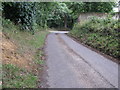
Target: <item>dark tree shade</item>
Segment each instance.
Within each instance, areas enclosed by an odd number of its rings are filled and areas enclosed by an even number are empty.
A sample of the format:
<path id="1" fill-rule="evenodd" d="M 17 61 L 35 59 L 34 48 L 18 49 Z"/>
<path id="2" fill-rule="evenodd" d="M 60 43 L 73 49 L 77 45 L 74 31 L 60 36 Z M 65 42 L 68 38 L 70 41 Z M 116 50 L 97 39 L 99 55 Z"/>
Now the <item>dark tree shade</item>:
<path id="1" fill-rule="evenodd" d="M 65 2 L 67 3 L 61 2 L 4 2 L 2 3 L 3 9 L 3 15 L 6 19 L 10 19 L 12 21 L 16 24 L 20 24 L 22 28 L 22 30 L 29 30 L 34 32 L 34 27 L 36 24 L 42 27 L 59 27 L 72 28 L 72 26 L 78 17 L 81 12 L 107 12 L 105 13 L 111 12 L 113 7 L 116 4 L 112 2 Z"/>

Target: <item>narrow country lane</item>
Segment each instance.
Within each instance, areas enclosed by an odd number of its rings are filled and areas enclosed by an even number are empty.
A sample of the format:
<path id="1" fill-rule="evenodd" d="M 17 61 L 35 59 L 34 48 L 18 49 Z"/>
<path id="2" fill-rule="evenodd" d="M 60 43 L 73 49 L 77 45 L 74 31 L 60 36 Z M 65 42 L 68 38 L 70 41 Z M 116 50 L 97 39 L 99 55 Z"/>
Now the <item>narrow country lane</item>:
<path id="1" fill-rule="evenodd" d="M 47 81 L 48 81 L 47 84 L 48 84 L 50 88 L 118 88 L 118 64 L 114 62 L 89 49 L 80 44 L 73 40 L 69 37 L 63 33 L 56 32 L 58 33 L 51 32 L 48 36 L 46 42 L 46 46 L 45 51 L 47 56 L 47 60 L 46 63 L 48 68 L 47 73 L 48 74 Z"/>

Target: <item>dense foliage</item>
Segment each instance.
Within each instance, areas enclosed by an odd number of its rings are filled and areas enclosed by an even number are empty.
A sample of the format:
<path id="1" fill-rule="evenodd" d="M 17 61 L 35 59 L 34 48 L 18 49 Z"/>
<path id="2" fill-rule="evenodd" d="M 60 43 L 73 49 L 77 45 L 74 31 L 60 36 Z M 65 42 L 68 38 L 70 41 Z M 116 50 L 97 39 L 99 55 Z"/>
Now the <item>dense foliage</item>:
<path id="1" fill-rule="evenodd" d="M 105 19 L 100 19 L 93 17 L 95 18 L 92 18 L 88 21 L 84 21 L 86 22 L 76 24 L 73 29 L 70 33 L 70 35 L 71 35 L 79 40 L 84 43 L 98 49 L 99 50 L 105 53 L 114 57 L 118 58 L 120 57 L 119 52 L 120 52 L 119 45 L 119 32 L 120 22 L 119 24 L 118 20 L 114 20 L 109 18 Z"/>
<path id="2" fill-rule="evenodd" d="M 72 2 L 70 3 L 65 3 L 69 6 L 67 7 L 72 10 L 72 13 L 71 13 L 74 19 L 77 19 L 80 13 L 93 12 L 97 12 L 108 13 L 112 11 L 113 6 L 117 5 L 113 2 Z"/>
<path id="3" fill-rule="evenodd" d="M 37 24 L 38 25 L 41 27 L 57 27 L 72 28 L 72 26 L 78 17 L 80 12 L 109 12 L 111 11 L 114 4 L 113 2 L 65 2 L 67 3 L 61 2 L 4 2 L 2 3 L 3 9 L 3 16 L 8 19 L 9 19 L 15 23 L 15 24 L 19 24 L 21 26 L 22 30 L 29 30 L 33 32 L 34 32 L 34 28 Z"/>
<path id="4" fill-rule="evenodd" d="M 21 26 L 22 30 L 31 30 L 32 32 L 35 20 L 35 3 L 29 2 L 18 2 L 20 3 L 16 2 L 12 2 L 6 3 L 7 2 L 3 3 L 3 14 L 5 17 L 5 18 L 9 19 L 15 23 L 16 24 L 20 24 L 22 27 Z"/>

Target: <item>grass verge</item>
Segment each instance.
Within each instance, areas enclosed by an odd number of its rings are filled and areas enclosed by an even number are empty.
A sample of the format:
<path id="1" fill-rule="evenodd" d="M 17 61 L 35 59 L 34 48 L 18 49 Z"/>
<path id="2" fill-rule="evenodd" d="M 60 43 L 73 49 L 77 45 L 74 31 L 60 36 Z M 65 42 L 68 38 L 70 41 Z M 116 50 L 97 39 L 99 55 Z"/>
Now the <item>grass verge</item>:
<path id="1" fill-rule="evenodd" d="M 4 56 L 2 59 L 3 65 L 2 69 L 3 69 L 3 88 L 37 88 L 38 86 L 38 82 L 40 81 L 38 75 L 39 77 L 40 70 L 43 68 L 40 66 L 44 64 L 44 52 L 42 48 L 43 48 L 45 42 L 46 34 L 47 36 L 48 32 L 42 29 L 38 28 L 37 28 L 34 35 L 33 36 L 30 32 L 20 31 L 18 27 L 8 20 L 3 20 L 3 33 L 5 37 L 3 37 L 3 41 L 2 44 L 6 46 L 4 46 L 2 54 Z M 5 43 L 3 42 L 7 42 L 8 45 L 3 44 Z M 13 46 L 14 44 L 15 48 L 11 46 Z M 13 43 L 12 44 L 12 45 L 9 44 Z"/>
<path id="2" fill-rule="evenodd" d="M 12 64 L 4 64 L 3 67 L 3 73 L 4 71 L 3 76 L 3 88 L 35 88 L 36 87 L 37 77 L 38 76 L 36 76 L 29 72 L 29 73 L 24 69 L 22 69 Z"/>

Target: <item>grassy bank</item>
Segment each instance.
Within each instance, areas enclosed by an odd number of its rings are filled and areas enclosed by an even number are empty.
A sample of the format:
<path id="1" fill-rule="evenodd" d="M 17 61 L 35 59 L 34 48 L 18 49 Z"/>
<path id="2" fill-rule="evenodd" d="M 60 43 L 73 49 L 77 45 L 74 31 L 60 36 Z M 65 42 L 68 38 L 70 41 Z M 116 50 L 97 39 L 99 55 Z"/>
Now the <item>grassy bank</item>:
<path id="1" fill-rule="evenodd" d="M 70 35 L 75 38 L 81 42 L 90 46 L 97 49 L 102 52 L 116 58 L 119 58 L 120 57 L 119 46 L 119 31 L 120 23 L 116 20 L 111 19 L 109 18 L 103 19 L 99 19 L 94 17 L 87 21 L 75 24 L 74 28 L 72 28 L 74 29 L 70 31 L 69 35 Z"/>
<path id="2" fill-rule="evenodd" d="M 2 54 L 3 58 L 2 57 L 3 67 L 3 88 L 34 88 L 38 87 L 38 82 L 40 82 L 39 78 L 38 76 L 42 68 L 41 66 L 44 64 L 44 53 L 43 48 L 45 41 L 46 35 L 49 33 L 43 29 L 37 28 L 36 29 L 35 33 L 33 36 L 30 32 L 20 31 L 20 28 L 8 20 L 3 20 L 3 33 L 2 52 L 3 50 Z"/>

